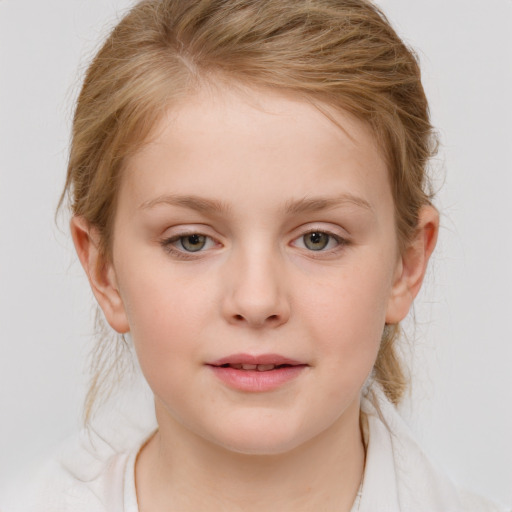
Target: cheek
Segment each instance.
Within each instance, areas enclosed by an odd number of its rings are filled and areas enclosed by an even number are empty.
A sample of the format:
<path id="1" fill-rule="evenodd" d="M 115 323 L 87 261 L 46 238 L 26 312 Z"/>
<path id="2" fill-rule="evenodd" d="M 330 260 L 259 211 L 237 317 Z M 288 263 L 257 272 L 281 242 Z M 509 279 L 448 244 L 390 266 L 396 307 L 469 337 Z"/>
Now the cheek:
<path id="1" fill-rule="evenodd" d="M 179 280 L 162 269 L 158 271 L 141 272 L 137 275 L 131 274 L 129 279 L 120 281 L 126 283 L 122 290 L 122 296 L 134 344 L 141 367 L 151 386 L 172 376 L 185 378 L 187 364 L 199 363 L 200 336 L 205 320 L 204 316 L 208 310 L 206 305 L 212 302 L 205 287 L 199 290 L 186 280 Z"/>
<path id="2" fill-rule="evenodd" d="M 342 269 L 323 282 L 321 286 L 315 286 L 307 297 L 304 297 L 300 305 L 301 315 L 307 324 L 306 328 L 317 341 L 319 348 L 330 356 L 333 366 L 346 366 L 350 361 L 350 369 L 356 370 L 372 366 L 377 354 L 385 321 L 388 300 L 391 290 L 390 272 L 383 272 L 381 265 L 350 265 L 346 270 Z"/>

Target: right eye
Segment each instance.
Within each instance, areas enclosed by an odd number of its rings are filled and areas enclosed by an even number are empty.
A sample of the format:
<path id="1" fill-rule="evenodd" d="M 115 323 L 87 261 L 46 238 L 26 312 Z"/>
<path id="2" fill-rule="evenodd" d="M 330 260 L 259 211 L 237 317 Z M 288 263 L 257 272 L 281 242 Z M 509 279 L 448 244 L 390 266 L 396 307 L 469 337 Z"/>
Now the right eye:
<path id="1" fill-rule="evenodd" d="M 197 233 L 190 233 L 188 234 L 183 234 L 171 237 L 162 241 L 161 244 L 164 248 L 170 252 L 195 253 L 203 251 L 212 248 L 216 243 L 211 237 Z"/>

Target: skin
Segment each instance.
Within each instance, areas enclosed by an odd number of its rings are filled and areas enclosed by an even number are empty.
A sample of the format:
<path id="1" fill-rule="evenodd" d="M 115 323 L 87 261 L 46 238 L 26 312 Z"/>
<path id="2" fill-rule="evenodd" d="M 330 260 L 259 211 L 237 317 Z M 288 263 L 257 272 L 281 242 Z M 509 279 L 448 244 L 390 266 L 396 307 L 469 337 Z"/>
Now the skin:
<path id="1" fill-rule="evenodd" d="M 168 111 L 155 128 L 152 139 L 126 165 L 119 194 L 111 259 L 99 262 L 97 232 L 80 217 L 72 219 L 72 231 L 77 251 L 98 301 L 113 329 L 132 335 L 142 370 L 154 393 L 159 430 L 140 453 L 135 470 L 140 511 L 189 510 L 350 510 L 364 470 L 364 451 L 359 424 L 360 391 L 375 362 L 384 325 L 402 320 L 419 290 L 438 232 L 438 215 L 433 207 L 422 208 L 416 236 L 404 254 L 399 253 L 391 191 L 386 164 L 368 127 L 343 111 L 334 114 L 342 130 L 309 103 L 272 92 L 205 88 L 180 107 Z M 277 353 L 306 365 L 298 376 L 273 391 L 252 393 L 233 389 L 218 379 L 207 363 L 240 352 L 251 354 Z M 206 236 L 204 248 L 188 253 L 185 236 L 195 233 Z M 309 232 L 322 233 L 326 246 L 310 244 Z"/>

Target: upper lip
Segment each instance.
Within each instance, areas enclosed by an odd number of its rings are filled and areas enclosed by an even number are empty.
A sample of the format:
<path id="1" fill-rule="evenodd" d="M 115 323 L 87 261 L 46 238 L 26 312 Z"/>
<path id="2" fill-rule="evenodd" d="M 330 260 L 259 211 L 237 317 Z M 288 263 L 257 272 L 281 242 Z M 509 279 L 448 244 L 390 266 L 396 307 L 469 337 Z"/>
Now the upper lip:
<path id="1" fill-rule="evenodd" d="M 282 356 L 278 354 L 268 354 L 254 355 L 241 353 L 239 354 L 233 354 L 208 363 L 207 364 L 212 366 L 216 366 L 240 364 L 267 365 L 291 365 L 289 366 L 305 365 L 305 363 Z"/>

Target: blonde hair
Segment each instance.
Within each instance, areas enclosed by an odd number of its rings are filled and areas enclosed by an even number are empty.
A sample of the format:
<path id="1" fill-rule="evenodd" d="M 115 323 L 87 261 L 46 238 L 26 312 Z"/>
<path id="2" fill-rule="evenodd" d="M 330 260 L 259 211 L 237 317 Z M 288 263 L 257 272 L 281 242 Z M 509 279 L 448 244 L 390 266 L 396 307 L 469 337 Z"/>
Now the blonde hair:
<path id="1" fill-rule="evenodd" d="M 405 248 L 417 226 L 419 208 L 431 201 L 425 168 L 437 145 L 429 118 L 428 105 L 421 82 L 419 66 L 414 54 L 399 38 L 381 11 L 367 0 L 145 0 L 133 7 L 114 29 L 90 65 L 76 106 L 67 178 L 63 195 L 69 195 L 73 214 L 84 217 L 101 234 L 101 252 L 109 259 L 113 220 L 124 161 L 144 144 L 154 125 L 166 108 L 182 101 L 203 83 L 222 80 L 252 87 L 272 88 L 299 95 L 308 101 L 347 111 L 370 125 L 387 161 L 394 200 L 397 232 L 401 251 Z M 374 371 L 376 380 L 381 383 L 388 397 L 395 403 L 399 402 L 406 388 L 406 379 L 396 351 L 397 326 L 386 326 Z M 93 384 L 88 397 L 88 416 L 98 390 Z"/>

